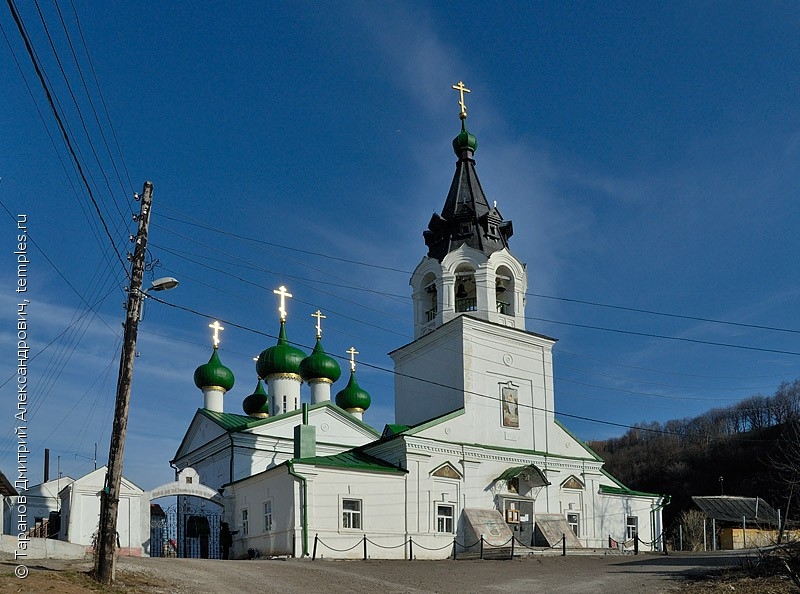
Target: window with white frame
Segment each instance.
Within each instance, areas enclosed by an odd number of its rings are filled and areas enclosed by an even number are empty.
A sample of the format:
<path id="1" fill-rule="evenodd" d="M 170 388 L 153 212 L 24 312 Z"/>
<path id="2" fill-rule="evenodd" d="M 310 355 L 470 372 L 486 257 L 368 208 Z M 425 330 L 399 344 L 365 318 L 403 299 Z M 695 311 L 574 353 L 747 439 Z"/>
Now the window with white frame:
<path id="1" fill-rule="evenodd" d="M 638 516 L 628 516 L 626 523 L 626 539 L 637 538 L 638 534 Z"/>
<path id="2" fill-rule="evenodd" d="M 342 528 L 353 529 L 362 529 L 362 504 L 361 500 L 355 499 L 342 499 Z"/>
<path id="3" fill-rule="evenodd" d="M 577 538 L 580 536 L 579 521 L 579 513 L 567 513 L 567 522 L 569 526 Z"/>
<path id="4" fill-rule="evenodd" d="M 272 500 L 268 500 L 263 503 L 264 513 L 264 532 L 268 532 L 272 531 L 273 525 L 272 504 Z"/>
<path id="5" fill-rule="evenodd" d="M 454 506 L 446 504 L 436 504 L 436 531 L 442 533 L 454 533 Z"/>
<path id="6" fill-rule="evenodd" d="M 246 537 L 249 533 L 249 520 L 248 509 L 241 509 L 241 534 Z"/>

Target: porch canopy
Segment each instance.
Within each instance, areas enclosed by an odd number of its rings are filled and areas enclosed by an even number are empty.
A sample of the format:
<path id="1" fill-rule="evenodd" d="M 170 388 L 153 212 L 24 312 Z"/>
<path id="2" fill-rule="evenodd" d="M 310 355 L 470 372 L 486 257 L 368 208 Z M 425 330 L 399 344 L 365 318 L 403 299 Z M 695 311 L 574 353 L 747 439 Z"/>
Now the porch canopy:
<path id="1" fill-rule="evenodd" d="M 509 468 L 499 475 L 494 481 L 507 481 L 519 477 L 530 487 L 540 487 L 552 484 L 547 479 L 542 471 L 533 463 L 528 465 L 520 466 Z"/>

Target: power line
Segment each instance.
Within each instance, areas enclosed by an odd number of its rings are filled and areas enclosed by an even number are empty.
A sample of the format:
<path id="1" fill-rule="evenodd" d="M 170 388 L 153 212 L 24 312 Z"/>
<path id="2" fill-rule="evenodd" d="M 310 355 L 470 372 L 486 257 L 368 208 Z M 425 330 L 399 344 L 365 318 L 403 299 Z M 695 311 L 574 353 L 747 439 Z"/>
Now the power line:
<path id="1" fill-rule="evenodd" d="M 97 215 L 126 276 L 130 277 L 126 264 L 117 247 L 89 183 L 83 168 L 68 134 L 64 123 L 56 108 L 52 94 L 45 80 L 43 72 L 35 55 L 30 41 L 13 0 L 6 0 L 16 25 L 22 37 L 28 54 L 31 60 L 40 83 L 45 93 L 46 99 L 55 118 L 71 156 L 77 168 L 79 175 L 93 205 Z"/>
<path id="2" fill-rule="evenodd" d="M 676 341 L 715 346 L 785 355 L 800 356 L 800 352 L 788 351 L 784 350 L 726 343 L 681 337 L 670 336 L 626 330 L 559 321 L 536 317 L 530 317 L 526 319 L 568 326 L 616 333 L 621 334 Z"/>
<path id="3" fill-rule="evenodd" d="M 552 413 L 558 416 L 621 428 L 632 429 L 680 437 L 686 437 L 681 434 L 664 430 L 650 428 L 604 420 L 586 416 L 567 413 L 535 406 L 531 404 L 520 403 L 518 406 L 545 413 Z M 175 304 L 152 295 L 148 297 L 167 306 L 207 319 L 214 318 L 227 325 L 259 335 L 277 340 L 277 336 L 225 319 L 213 316 L 188 307 Z M 455 390 L 453 386 L 428 379 L 421 378 L 386 368 L 382 366 L 362 361 L 358 365 L 398 377 L 402 377 L 423 382 L 436 387 Z M 464 394 L 495 402 L 502 403 L 502 398 L 464 389 Z M 344 360 L 343 356 L 331 355 L 337 358 Z M 305 348 L 310 348 L 310 346 L 296 343 Z"/>
<path id="4" fill-rule="evenodd" d="M 566 322 L 527 315 L 526 320 L 543 322 L 600 331 L 610 332 L 627 335 L 676 341 L 753 351 L 795 356 L 800 356 L 800 352 L 728 343 L 664 335 L 590 325 Z M 265 287 L 237 276 L 227 271 L 213 267 L 202 261 L 189 258 L 174 250 L 162 246 L 163 249 L 199 265 L 222 274 L 233 276 L 239 280 L 265 289 Z M 369 308 L 361 303 L 356 303 L 339 296 L 328 293 L 327 294 L 362 307 L 378 311 L 373 308 Z M 245 267 L 277 274 L 275 272 L 264 269 L 248 263 Z M 299 277 L 284 274 L 283 277 L 291 277 L 306 285 L 310 282 L 320 282 L 318 281 L 299 281 Z M 385 315 L 391 316 L 392 314 L 381 312 Z"/>
<path id="5" fill-rule="evenodd" d="M 800 330 L 753 324 L 686 315 L 655 311 L 656 310 L 643 309 L 626 306 L 615 305 L 598 302 L 563 297 L 559 297 L 528 292 L 527 296 L 593 306 L 598 307 L 664 317 L 674 318 L 747 328 L 754 329 L 788 333 L 800 334 Z"/>
<path id="6" fill-rule="evenodd" d="M 84 37 L 77 10 L 76 9 L 73 0 L 70 0 L 80 38 L 86 55 L 87 61 L 90 67 L 101 102 L 116 146 L 128 184 L 128 189 L 131 194 L 134 190 L 121 147 L 103 94 L 98 79 L 90 54 L 88 50 L 88 46 Z"/>
<path id="7" fill-rule="evenodd" d="M 411 276 L 412 271 L 377 264 L 370 262 L 338 257 L 327 254 L 285 245 L 248 236 L 213 227 L 175 209 L 164 206 L 167 210 L 182 215 L 185 219 L 162 215 L 161 218 L 200 228 L 243 241 L 269 246 L 344 263 L 403 274 Z M 800 330 L 763 325 L 751 324 L 740 322 L 651 310 L 558 296 L 527 292 L 526 296 L 612 309 L 657 316 L 703 322 L 761 330 L 789 333 L 800 334 Z M 162 228 L 180 237 L 184 237 L 169 228 L 161 226 Z M 535 320 L 540 319 L 529 317 L 525 319 Z M 206 243 L 194 241 L 208 247 Z"/>

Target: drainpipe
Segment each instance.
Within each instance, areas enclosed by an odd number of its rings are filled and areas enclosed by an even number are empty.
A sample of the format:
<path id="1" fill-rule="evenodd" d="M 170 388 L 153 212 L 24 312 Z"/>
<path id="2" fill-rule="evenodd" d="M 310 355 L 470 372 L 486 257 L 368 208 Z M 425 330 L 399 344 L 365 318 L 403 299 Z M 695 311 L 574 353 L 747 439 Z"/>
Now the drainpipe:
<path id="1" fill-rule="evenodd" d="M 308 529 L 307 506 L 307 481 L 306 477 L 296 473 L 293 465 L 293 461 L 290 460 L 286 462 L 288 471 L 289 474 L 299 480 L 302 486 L 301 519 L 302 543 L 302 556 L 304 557 L 308 556 Z"/>
<path id="2" fill-rule="evenodd" d="M 651 510 L 652 517 L 651 526 L 651 533 L 654 543 L 657 537 L 660 537 L 662 548 L 666 548 L 663 540 L 663 518 L 661 513 L 660 513 L 663 508 L 671 502 L 671 495 L 662 495 L 662 501 Z M 656 534 L 655 519 L 657 515 L 659 519 L 659 524 L 658 528 L 661 529 L 661 535 Z M 657 546 L 655 550 L 659 550 Z"/>
<path id="3" fill-rule="evenodd" d="M 231 451 L 229 467 L 229 482 L 234 482 L 234 474 L 235 466 L 234 462 L 235 454 L 235 447 L 233 434 L 230 431 L 228 434 L 231 444 Z"/>

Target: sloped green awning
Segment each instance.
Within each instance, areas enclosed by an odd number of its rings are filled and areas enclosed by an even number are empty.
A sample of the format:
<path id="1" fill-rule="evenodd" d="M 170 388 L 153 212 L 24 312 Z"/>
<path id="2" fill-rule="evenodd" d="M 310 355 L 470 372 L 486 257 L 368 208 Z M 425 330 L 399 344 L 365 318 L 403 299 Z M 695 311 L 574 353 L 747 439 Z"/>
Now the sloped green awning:
<path id="1" fill-rule="evenodd" d="M 551 484 L 547 479 L 542 471 L 533 463 L 528 465 L 513 467 L 506 470 L 493 481 L 506 481 L 520 476 L 530 487 L 537 487 L 546 486 Z"/>

